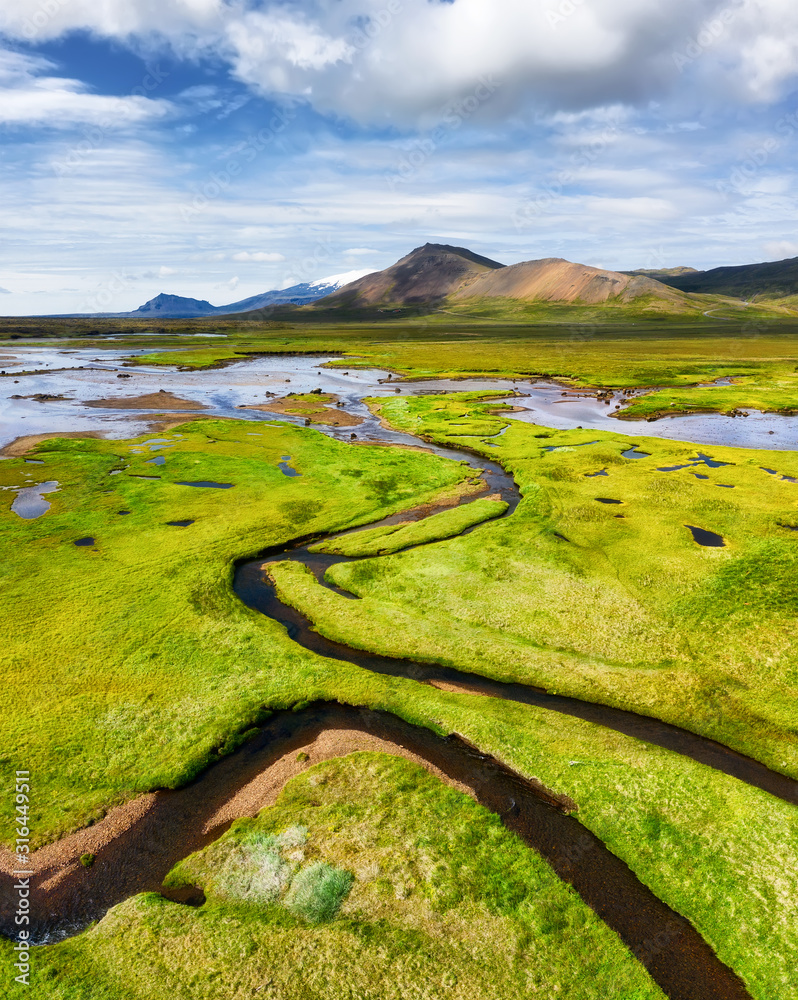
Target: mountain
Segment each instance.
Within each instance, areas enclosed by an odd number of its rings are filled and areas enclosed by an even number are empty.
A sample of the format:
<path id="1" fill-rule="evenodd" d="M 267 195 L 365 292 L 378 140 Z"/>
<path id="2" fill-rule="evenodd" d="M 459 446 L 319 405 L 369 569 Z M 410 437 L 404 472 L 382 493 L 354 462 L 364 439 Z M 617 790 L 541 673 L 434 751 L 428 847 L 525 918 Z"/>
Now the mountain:
<path id="1" fill-rule="evenodd" d="M 429 243 L 418 248 L 385 270 L 372 273 L 348 284 L 324 300 L 324 306 L 366 306 L 382 304 L 397 304 L 432 303 L 444 299 L 481 275 L 503 269 L 504 265 L 459 247 Z"/>
<path id="2" fill-rule="evenodd" d="M 478 255 L 464 248 L 437 244 L 425 244 L 383 271 L 373 273 L 350 283 L 318 303 L 319 307 L 430 304 L 447 299 L 452 303 L 471 298 L 569 302 L 595 304 L 614 300 L 625 303 L 644 296 L 651 296 L 676 304 L 692 304 L 680 293 L 647 276 L 608 271 L 555 258 L 530 261 L 508 266 Z"/>
<path id="3" fill-rule="evenodd" d="M 473 298 L 505 298 L 518 300 L 560 302 L 578 302 L 584 304 L 598 304 L 613 299 L 628 302 L 640 297 L 649 295 L 673 301 L 681 297 L 657 281 L 641 275 L 633 276 L 570 262 L 560 258 L 548 258 L 507 266 L 500 271 L 482 274 L 455 292 L 454 300 Z"/>
<path id="4" fill-rule="evenodd" d="M 364 272 L 360 270 L 331 276 L 312 282 L 301 283 L 284 289 L 265 292 L 227 305 L 215 307 L 209 301 L 162 293 L 150 300 L 133 312 L 115 315 L 120 318 L 191 318 L 228 315 L 253 311 L 283 305 L 307 305 L 333 293 L 348 283 L 362 276 Z"/>
<path id="5" fill-rule="evenodd" d="M 726 266 L 704 271 L 697 271 L 683 275 L 663 276 L 660 280 L 664 283 L 685 292 L 715 294 L 747 299 L 760 295 L 777 298 L 798 294 L 798 257 L 779 261 L 737 266 Z"/>
<path id="6" fill-rule="evenodd" d="M 161 293 L 133 312 L 119 315 L 132 318 L 158 317 L 163 318 L 186 318 L 206 316 L 212 314 L 216 309 L 207 301 Z"/>
<path id="7" fill-rule="evenodd" d="M 654 269 L 638 269 L 621 272 L 633 276 L 640 275 L 656 279 L 664 283 L 666 277 L 679 277 L 683 275 L 700 273 L 695 268 L 684 266 L 676 266 L 678 267 Z"/>

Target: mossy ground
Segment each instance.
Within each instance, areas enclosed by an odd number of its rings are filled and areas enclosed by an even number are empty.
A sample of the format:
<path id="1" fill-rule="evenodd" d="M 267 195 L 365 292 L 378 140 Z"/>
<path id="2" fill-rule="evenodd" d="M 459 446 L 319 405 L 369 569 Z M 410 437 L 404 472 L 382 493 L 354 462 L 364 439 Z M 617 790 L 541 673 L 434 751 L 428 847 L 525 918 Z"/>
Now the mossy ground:
<path id="1" fill-rule="evenodd" d="M 473 474 L 470 468 L 410 450 L 356 447 L 293 426 L 232 421 L 202 421 L 156 437 L 167 444 L 145 444 L 152 436 L 129 441 L 54 439 L 39 446 L 40 466 L 17 459 L 0 463 L 0 486 L 26 485 L 26 472 L 36 482 L 59 481 L 59 492 L 47 495 L 52 509 L 38 520 L 25 521 L 10 510 L 14 491 L 2 493 L 3 684 L 7 706 L 0 719 L 0 743 L 5 749 L 0 768 L 7 785 L 21 760 L 38 780 L 33 827 L 38 838 L 50 838 L 85 823 L 113 801 L 148 788 L 181 784 L 260 717 L 265 696 L 290 705 L 313 683 L 313 673 L 291 647 L 275 658 L 271 635 L 281 631 L 241 605 L 230 586 L 234 560 L 299 537 L 355 525 L 458 491 Z M 229 490 L 179 485 L 180 481 L 231 483 Z M 11 840 L 11 816 L 2 813 L 0 839 Z M 286 455 L 299 476 L 285 476 L 277 466 Z M 75 546 L 77 539 L 94 538 L 94 546 Z M 165 455 L 162 467 L 149 461 Z M 168 522 L 192 521 L 185 527 Z"/>
<path id="2" fill-rule="evenodd" d="M 309 551 L 336 554 L 352 557 L 374 556 L 396 552 L 407 547 L 421 545 L 459 535 L 469 528 L 502 515 L 508 510 L 508 504 L 502 501 L 487 498 L 474 500 L 467 505 L 432 515 L 419 521 L 366 529 L 332 538 L 311 546 Z"/>
<path id="3" fill-rule="evenodd" d="M 541 303 L 521 308 L 512 303 L 499 315 L 495 303 L 420 315 L 408 309 L 393 319 L 377 311 L 372 318 L 325 315 L 301 309 L 277 321 L 225 320 L 139 322 L 103 320 L 22 320 L 0 322 L 0 336 L 32 337 L 35 345 L 72 337 L 71 346 L 101 346 L 104 332 L 115 337 L 113 348 L 149 348 L 151 352 L 138 361 L 198 368 L 245 358 L 254 353 L 343 353 L 342 367 L 379 367 L 417 378 L 494 375 L 502 378 L 551 377 L 579 386 L 676 388 L 673 397 L 664 392 L 635 402 L 638 414 L 714 409 L 752 408 L 792 412 L 798 405 L 798 324 L 795 319 L 754 307 L 728 312 L 721 301 L 705 316 L 689 319 L 595 307 Z M 718 390 L 691 389 L 686 395 L 680 389 L 732 376 L 738 384 Z M 223 334 L 209 343 L 193 339 L 187 349 L 185 333 Z"/>
<path id="4" fill-rule="evenodd" d="M 690 444 L 588 431 L 555 431 L 515 422 L 499 438 L 493 437 L 508 422 L 472 393 L 452 397 L 393 398 L 371 402 L 394 425 L 448 444 L 464 444 L 502 461 L 518 481 L 524 498 L 514 515 L 444 544 L 332 567 L 329 579 L 363 599 L 354 603 L 322 589 L 302 567 L 291 563 L 270 568 L 284 598 L 307 613 L 328 637 L 393 656 L 439 662 L 505 679 L 523 680 L 563 693 L 651 714 L 733 746 L 783 772 L 798 776 L 798 658 L 795 641 L 797 546 L 798 500 L 798 455 L 727 448 L 698 449 Z M 726 540 L 725 548 L 705 548 L 695 543 L 688 524 L 715 532 Z M 698 460 L 705 450 L 724 467 L 713 468 Z M 633 444 L 647 457 L 623 457 Z M 489 449 L 477 434 L 491 435 Z"/>
<path id="5" fill-rule="evenodd" d="M 34 953 L 34 994 L 38 1000 L 140 1000 L 242 1000 L 252 996 L 336 1000 L 421 1000 L 556 996 L 594 1000 L 660 1000 L 664 996 L 620 942 L 554 873 L 489 813 L 462 794 L 446 788 L 417 765 L 378 753 L 360 753 L 311 768 L 287 786 L 275 807 L 265 810 L 256 821 L 242 821 L 210 848 L 182 863 L 169 881 L 187 880 L 205 886 L 208 901 L 199 911 L 165 901 L 154 895 L 139 896 L 117 907 L 99 926 L 78 938 Z M 245 883 L 249 874 L 241 860 L 253 844 L 282 833 L 294 847 L 282 851 L 285 867 L 299 868 L 287 892 L 235 899 L 236 882 Z M 292 912 L 292 892 L 305 872 L 352 872 L 353 884 L 337 917 L 318 924 Z M 215 890 L 220 870 L 229 873 L 223 889 Z"/>
<path id="6" fill-rule="evenodd" d="M 4 773 L 26 766 L 34 775 L 33 831 L 43 841 L 101 814 L 109 804 L 155 786 L 180 784 L 237 741 L 268 709 L 320 697 L 388 709 L 415 723 L 456 732 L 579 803 L 578 819 L 602 838 L 662 899 L 689 918 L 759 1000 L 794 1000 L 798 949 L 798 829 L 795 808 L 681 757 L 595 726 L 538 709 L 442 692 L 321 658 L 290 643 L 283 629 L 241 606 L 230 590 L 232 560 L 293 538 L 357 525 L 455 490 L 471 472 L 413 451 L 349 446 L 291 426 L 202 421 L 163 435 L 175 441 L 162 468 L 145 463 L 160 452 L 130 450 L 141 442 L 51 440 L 40 447 L 45 466 L 0 462 L 0 485 L 24 485 L 24 472 L 62 483 L 49 514 L 29 523 L 2 509 L 5 711 L 0 722 Z M 520 482 L 525 498 L 513 517 L 415 551 L 351 566 L 364 596 L 358 621 L 341 614 L 335 595 L 298 576 L 296 598 L 356 643 L 382 649 L 386 620 L 397 648 L 497 675 L 536 677 L 551 687 L 647 710 L 736 744 L 782 770 L 795 774 L 794 534 L 780 525 L 798 525 L 798 486 L 764 472 L 761 465 L 798 478 L 796 455 L 703 448 L 730 466 L 656 472 L 698 455 L 690 445 L 634 439 L 652 457 L 633 461 L 620 455 L 633 442 L 614 434 L 552 431 L 515 424 L 483 454 L 503 461 Z M 364 953 L 364 982 L 395 969 L 398 983 L 432 981 L 439 966 L 462 978 L 464 996 L 485 997 L 472 945 L 435 948 L 398 920 L 366 938 L 351 932 L 347 914 L 311 930 L 299 917 L 272 912 L 254 923 L 237 905 L 211 902 L 206 914 L 141 896 L 118 907 L 93 932 L 36 954 L 44 1000 L 107 1000 L 151 995 L 156 980 L 210 998 L 261 985 L 262 953 L 280 944 L 290 965 L 308 970 L 290 998 L 348 987 L 354 955 Z M 385 400 L 383 415 L 398 426 L 472 448 L 507 422 L 471 394 L 458 399 Z M 572 938 L 567 920 L 533 936 L 530 948 L 555 948 L 562 996 L 588 997 L 595 974 L 587 956 L 561 946 Z M 660 365 L 670 347 L 651 360 L 625 340 L 616 356 L 607 340 L 580 353 L 580 365 L 625 379 Z M 673 338 L 672 373 L 686 383 L 732 372 L 695 338 L 680 349 Z M 786 367 L 790 340 L 773 336 L 752 363 L 761 371 Z M 696 548 L 684 522 L 719 531 L 730 544 L 718 550 Z M 463 343 L 450 342 L 426 363 L 462 363 Z M 529 343 L 511 338 L 500 363 L 532 357 Z M 182 479 L 235 483 L 229 491 L 177 486 Z M 628 959 L 617 950 L 607 953 L 608 972 L 626 975 Z M 487 941 L 513 941 L 511 925 L 492 923 Z M 301 478 L 284 478 L 276 464 L 288 453 Z M 332 848 L 319 859 L 346 868 L 346 858 Z M 513 994 L 511 973 L 502 965 L 501 995 Z M 424 353 L 421 341 L 379 350 Z M 624 506 L 601 506 L 595 497 L 618 497 Z M 85 535 L 96 539 L 94 548 L 71 544 Z M 162 475 L 160 482 L 132 478 L 130 474 Z M 500 879 L 485 882 L 494 899 Z M 193 518 L 185 529 L 166 522 Z M 390 799 L 401 806 L 404 785 Z"/>

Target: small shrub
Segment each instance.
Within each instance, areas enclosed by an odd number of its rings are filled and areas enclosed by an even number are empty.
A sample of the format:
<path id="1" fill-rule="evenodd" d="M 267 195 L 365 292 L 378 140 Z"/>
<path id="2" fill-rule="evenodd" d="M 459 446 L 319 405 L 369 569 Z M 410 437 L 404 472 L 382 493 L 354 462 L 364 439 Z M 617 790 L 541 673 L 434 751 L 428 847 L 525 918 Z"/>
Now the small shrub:
<path id="1" fill-rule="evenodd" d="M 347 871 L 330 866 L 322 862 L 317 862 L 300 871 L 294 879 L 284 901 L 286 908 L 310 923 L 320 923 L 334 918 L 351 889 L 354 880 L 352 875 Z"/>
<path id="2" fill-rule="evenodd" d="M 310 759 L 309 754 L 301 750 L 296 756 L 296 760 L 301 763 L 307 763 Z"/>
<path id="3" fill-rule="evenodd" d="M 96 857 L 93 853 L 83 853 L 80 858 L 80 862 L 84 867 L 89 868 L 94 864 Z"/>

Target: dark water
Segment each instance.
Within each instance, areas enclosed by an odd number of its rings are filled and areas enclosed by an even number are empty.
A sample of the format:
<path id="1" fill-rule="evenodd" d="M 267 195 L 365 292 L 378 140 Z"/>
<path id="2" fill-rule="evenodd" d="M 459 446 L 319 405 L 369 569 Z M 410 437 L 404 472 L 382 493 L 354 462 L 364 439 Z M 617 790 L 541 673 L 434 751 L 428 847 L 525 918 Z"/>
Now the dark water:
<path id="1" fill-rule="evenodd" d="M 181 481 L 176 484 L 186 486 L 203 488 L 226 489 L 233 488 L 234 484 L 228 483 L 222 483 L 211 481 Z"/>
<path id="2" fill-rule="evenodd" d="M 685 525 L 691 532 L 695 541 L 700 545 L 706 547 L 725 547 L 726 543 L 722 536 L 706 529 L 689 525 Z"/>

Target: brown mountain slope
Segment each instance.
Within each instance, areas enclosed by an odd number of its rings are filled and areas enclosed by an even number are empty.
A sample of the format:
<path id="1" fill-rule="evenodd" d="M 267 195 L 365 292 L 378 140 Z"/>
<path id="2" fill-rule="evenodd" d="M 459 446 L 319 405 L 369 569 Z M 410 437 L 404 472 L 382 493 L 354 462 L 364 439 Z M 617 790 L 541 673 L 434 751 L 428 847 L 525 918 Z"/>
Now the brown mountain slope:
<path id="1" fill-rule="evenodd" d="M 325 307 L 338 305 L 365 306 L 385 303 L 400 304 L 427 303 L 438 301 L 445 298 L 479 276 L 492 274 L 504 269 L 504 265 L 473 253 L 465 248 L 435 244 L 427 244 L 418 248 L 387 269 L 367 275 L 318 302 Z"/>
<path id="2" fill-rule="evenodd" d="M 451 295 L 454 301 L 470 298 L 505 298 L 521 300 L 576 302 L 587 304 L 597 304 L 613 299 L 628 302 L 640 297 L 651 295 L 674 302 L 684 302 L 685 296 L 655 280 L 644 276 L 634 276 L 573 263 L 557 257 L 521 263 L 479 275 Z"/>

